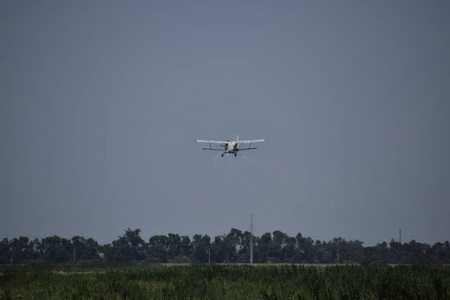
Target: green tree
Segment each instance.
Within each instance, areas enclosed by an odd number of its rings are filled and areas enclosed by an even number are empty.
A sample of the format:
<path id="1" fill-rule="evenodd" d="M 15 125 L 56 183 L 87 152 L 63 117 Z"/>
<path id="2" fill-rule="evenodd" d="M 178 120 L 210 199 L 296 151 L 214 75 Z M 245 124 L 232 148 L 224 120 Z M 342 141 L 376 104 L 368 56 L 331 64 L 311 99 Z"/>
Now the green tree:
<path id="1" fill-rule="evenodd" d="M 423 264 L 428 262 L 426 255 L 430 248 L 430 246 L 426 244 L 421 243 L 414 240 L 409 241 L 411 242 L 403 244 L 404 252 L 406 253 L 407 257 L 407 263 L 414 264 Z"/>
<path id="2" fill-rule="evenodd" d="M 242 246 L 242 237 L 243 235 L 241 231 L 237 229 L 233 228 L 232 228 L 229 234 L 226 235 L 224 240 L 226 252 L 226 261 L 229 262 L 236 262 L 237 260 L 237 253 L 241 250 Z"/>
<path id="3" fill-rule="evenodd" d="M 181 241 L 181 237 L 177 234 L 169 233 L 168 236 L 168 245 L 167 252 L 168 258 L 171 262 L 172 261 L 176 258 L 177 262 L 178 261 L 183 258 L 182 257 Z"/>
<path id="4" fill-rule="evenodd" d="M 297 248 L 295 256 L 295 262 L 302 263 L 313 263 L 314 261 L 315 252 L 314 241 L 309 237 L 303 237 L 301 233 L 296 234 L 296 248 Z"/>
<path id="5" fill-rule="evenodd" d="M 150 255 L 154 258 L 156 262 L 162 263 L 166 263 L 168 261 L 170 244 L 169 239 L 167 236 L 163 235 L 155 235 L 150 238 L 149 243 Z"/>
<path id="6" fill-rule="evenodd" d="M 192 247 L 192 255 L 191 257 L 193 262 L 201 263 L 205 263 L 209 261 L 210 247 L 210 237 L 207 235 L 201 236 L 203 235 L 197 234 L 193 236 Z"/>
<path id="7" fill-rule="evenodd" d="M 225 236 L 224 235 L 220 236 L 215 236 L 214 241 L 211 245 L 211 258 L 213 262 L 219 263 L 223 263 L 227 262 L 227 256 L 228 252 L 227 247 L 225 240 Z"/>
<path id="8" fill-rule="evenodd" d="M 353 240 L 355 241 L 347 241 L 344 248 L 343 256 L 341 257 L 341 261 L 343 262 L 350 263 L 354 262 L 357 263 L 361 261 L 364 251 L 363 242 L 358 240 Z M 384 244 L 380 245 L 380 248 L 385 248 L 380 250 L 380 252 L 383 256 L 384 261 L 387 257 L 387 250 L 386 252 L 387 243 L 384 242 Z"/>
<path id="9" fill-rule="evenodd" d="M 75 259 L 76 261 L 81 260 L 89 260 L 98 259 L 99 257 L 98 253 L 100 248 L 98 244 L 95 240 L 91 238 L 87 239 L 81 236 L 74 236 L 72 239 L 72 244 L 74 249 Z"/>
<path id="10" fill-rule="evenodd" d="M 181 236 L 181 240 L 180 245 L 181 255 L 186 258 L 189 258 L 191 255 L 192 251 L 192 247 L 190 238 L 187 236 Z"/>
<path id="11" fill-rule="evenodd" d="M 10 247 L 10 243 L 8 238 L 4 238 L 0 243 L 0 264 L 6 264 L 11 263 L 11 256 Z"/>
<path id="12" fill-rule="evenodd" d="M 444 242 L 446 243 L 441 243 L 439 242 L 434 244 L 429 251 L 430 259 L 429 259 L 431 263 L 438 264 L 450 264 L 450 246 L 448 241 Z"/>
<path id="13" fill-rule="evenodd" d="M 272 262 L 283 262 L 285 257 L 284 258 L 285 252 L 283 251 L 286 245 L 287 239 L 287 235 L 284 233 L 278 230 L 277 230 L 273 232 L 273 237 L 268 246 L 269 254 L 270 258 Z"/>
<path id="14" fill-rule="evenodd" d="M 70 240 L 65 238 L 61 238 L 55 235 L 50 237 L 43 238 L 37 247 L 39 252 L 42 253 L 43 258 L 47 261 L 51 262 L 60 263 L 64 263 L 69 261 L 71 256 L 73 252 L 73 247 Z"/>
<path id="15" fill-rule="evenodd" d="M 292 237 L 286 236 L 285 245 L 283 249 L 282 248 L 283 256 L 283 262 L 287 262 L 292 263 L 296 262 L 295 259 L 296 253 L 297 251 L 296 238 Z"/>
<path id="16" fill-rule="evenodd" d="M 240 249 L 239 249 L 237 254 L 238 256 L 236 262 L 243 263 L 248 263 L 250 260 L 250 251 L 251 233 L 247 231 L 246 230 L 243 234 L 242 232 L 241 240 L 241 244 Z M 253 247 L 254 253 L 256 250 L 256 243 L 254 235 L 253 237 Z"/>
<path id="17" fill-rule="evenodd" d="M 28 238 L 26 237 L 21 236 L 21 237 L 12 239 L 9 245 L 11 257 L 13 263 L 19 263 L 24 261 L 25 260 L 30 260 L 35 258 L 34 252 L 33 249 L 33 242 L 30 242 Z"/>
<path id="18" fill-rule="evenodd" d="M 388 263 L 395 264 L 406 264 L 408 260 L 404 253 L 403 245 L 399 242 L 395 242 L 393 238 L 389 244 L 389 259 Z"/>
<path id="19" fill-rule="evenodd" d="M 254 253 L 255 261 L 256 262 L 260 263 L 264 263 L 268 261 L 269 259 L 270 244 L 272 240 L 271 234 L 269 233 L 264 233 L 261 237 L 256 239 L 256 252 Z"/>
<path id="20" fill-rule="evenodd" d="M 367 247 L 363 249 L 364 254 L 361 260 L 362 265 L 383 265 L 387 263 L 388 253 L 387 242 L 382 242 L 384 243 L 380 243 L 373 247 Z"/>
<path id="21" fill-rule="evenodd" d="M 107 247 L 103 249 L 106 249 L 108 259 L 122 262 L 134 260 L 142 260 L 146 258 L 147 246 L 145 242 L 140 236 L 140 229 L 132 230 L 128 228 L 123 236 L 120 236 L 119 239 L 112 242 L 112 247 Z"/>
<path id="22" fill-rule="evenodd" d="M 315 249 L 315 252 L 314 263 L 328 263 L 332 262 L 332 256 L 333 254 L 332 247 L 330 247 L 329 243 L 325 242 L 326 241 L 321 242 L 320 240 L 316 240 L 314 245 Z"/>

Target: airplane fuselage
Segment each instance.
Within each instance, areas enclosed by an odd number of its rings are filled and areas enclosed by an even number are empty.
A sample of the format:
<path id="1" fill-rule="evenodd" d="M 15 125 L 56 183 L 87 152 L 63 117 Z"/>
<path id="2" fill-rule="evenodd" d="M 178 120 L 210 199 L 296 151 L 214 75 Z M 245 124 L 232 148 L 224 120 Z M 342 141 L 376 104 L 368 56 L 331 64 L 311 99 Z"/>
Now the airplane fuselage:
<path id="1" fill-rule="evenodd" d="M 225 151 L 224 152 L 222 155 L 223 156 L 227 153 L 235 154 L 236 157 L 236 155 L 239 150 L 239 142 L 237 141 L 228 141 L 224 146 Z"/>

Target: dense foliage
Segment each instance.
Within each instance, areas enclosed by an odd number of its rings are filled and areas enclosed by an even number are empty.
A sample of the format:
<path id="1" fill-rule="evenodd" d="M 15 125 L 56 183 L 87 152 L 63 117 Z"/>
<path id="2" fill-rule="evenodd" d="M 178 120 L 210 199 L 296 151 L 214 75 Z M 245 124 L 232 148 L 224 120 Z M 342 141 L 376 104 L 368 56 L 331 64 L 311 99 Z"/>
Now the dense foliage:
<path id="1" fill-rule="evenodd" d="M 101 260 L 113 263 L 123 263 L 133 261 L 142 261 L 154 263 L 180 262 L 195 263 L 249 263 L 250 251 L 250 233 L 241 231 L 233 228 L 228 234 L 215 237 L 212 241 L 208 235 L 195 234 L 191 240 L 188 236 L 181 236 L 177 234 L 159 235 L 152 236 L 147 243 L 140 235 L 140 229 L 133 230 L 127 229 L 124 235 L 120 236 L 110 244 L 100 245 L 93 239 L 75 236 L 71 240 L 55 236 L 32 240 L 25 237 L 21 237 L 10 240 L 6 238 L 0 242 L 0 264 L 22 264 L 28 262 L 43 262 L 60 263 Z M 254 256 L 253 263 L 357 263 L 367 265 L 400 264 L 450 264 L 450 246 L 448 241 L 441 243 L 436 243 L 432 246 L 414 241 L 403 243 L 392 241 L 388 244 L 384 242 L 371 247 L 364 247 L 361 241 L 347 241 L 341 238 L 336 238 L 327 242 L 304 237 L 299 233 L 293 238 L 280 231 L 275 231 L 271 233 L 266 233 L 259 237 L 253 237 L 253 250 Z"/>
<path id="2" fill-rule="evenodd" d="M 348 265 L 321 267 L 286 265 L 275 266 L 225 265 L 208 264 L 170 267 L 158 267 L 131 269 L 116 269 L 101 273 L 59 273 L 42 270 L 27 271 L 11 270 L 0 276 L 0 299 L 178 299 L 448 299 L 450 295 L 450 269 L 446 267 L 436 267 L 420 265 L 411 266 L 381 267 Z"/>

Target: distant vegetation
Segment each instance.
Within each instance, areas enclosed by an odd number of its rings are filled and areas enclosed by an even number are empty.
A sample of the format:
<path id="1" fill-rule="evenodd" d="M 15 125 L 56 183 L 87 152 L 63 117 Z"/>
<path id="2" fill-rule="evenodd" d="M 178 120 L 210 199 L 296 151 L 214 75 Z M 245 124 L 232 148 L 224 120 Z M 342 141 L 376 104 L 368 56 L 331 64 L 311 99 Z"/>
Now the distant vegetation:
<path id="1" fill-rule="evenodd" d="M 147 242 L 140 237 L 140 229 L 127 229 L 124 234 L 110 244 L 100 245 L 93 239 L 76 236 L 70 239 L 53 236 L 40 239 L 30 240 L 26 237 L 22 237 L 10 239 L 4 238 L 0 243 L 0 264 L 5 265 L 11 264 L 89 262 L 104 265 L 122 264 L 131 262 L 158 263 L 248 263 L 250 255 L 250 233 L 241 231 L 233 228 L 228 234 L 214 237 L 213 241 L 208 235 L 195 234 L 191 240 L 188 236 L 181 236 L 177 234 L 159 235 L 152 236 Z M 327 242 L 304 237 L 299 233 L 293 238 L 280 231 L 275 231 L 271 233 L 266 233 L 259 237 L 254 236 L 253 243 L 254 263 L 295 263 L 324 264 L 347 263 L 369 265 L 402 264 L 450 264 L 450 246 L 448 241 L 430 246 L 413 240 L 407 243 L 400 243 L 392 240 L 389 244 L 385 242 L 380 243 L 375 246 L 364 247 L 362 242 L 357 240 L 347 241 L 342 238 L 336 238 Z"/>
<path id="2" fill-rule="evenodd" d="M 407 266 L 383 267 L 348 265 L 337 265 L 325 267 L 319 267 L 291 265 L 271 265 L 255 267 L 248 265 L 224 265 L 210 264 L 164 267 L 154 263 L 153 267 L 129 269 L 116 269 L 100 273 L 57 273 L 42 269 L 27 271 L 14 267 L 0 276 L 0 299 L 450 299 L 450 271 L 449 267 L 419 265 Z"/>

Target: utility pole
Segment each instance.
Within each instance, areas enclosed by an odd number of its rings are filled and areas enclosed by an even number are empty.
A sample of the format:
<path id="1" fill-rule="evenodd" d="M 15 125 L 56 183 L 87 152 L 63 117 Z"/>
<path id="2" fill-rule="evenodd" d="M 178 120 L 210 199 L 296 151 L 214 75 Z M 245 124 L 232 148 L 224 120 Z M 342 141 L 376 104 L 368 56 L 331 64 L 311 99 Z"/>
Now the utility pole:
<path id="1" fill-rule="evenodd" d="M 401 245 L 401 229 L 399 229 L 399 242 Z"/>
<path id="2" fill-rule="evenodd" d="M 75 253 L 76 250 L 74 249 L 76 249 L 74 245 L 73 254 L 73 262 L 75 262 L 75 261 L 76 255 L 75 257 L 76 251 Z"/>
<path id="3" fill-rule="evenodd" d="M 250 233 L 250 263 L 252 266 L 253 262 L 253 219 L 251 214 L 251 218 Z"/>

